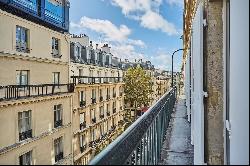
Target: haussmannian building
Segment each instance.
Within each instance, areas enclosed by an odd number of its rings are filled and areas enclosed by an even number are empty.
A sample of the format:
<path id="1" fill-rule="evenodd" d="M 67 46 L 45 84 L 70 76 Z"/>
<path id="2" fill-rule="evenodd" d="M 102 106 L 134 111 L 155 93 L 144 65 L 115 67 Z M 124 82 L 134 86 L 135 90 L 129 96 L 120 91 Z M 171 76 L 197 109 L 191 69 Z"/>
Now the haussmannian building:
<path id="1" fill-rule="evenodd" d="M 0 164 L 13 165 L 70 165 L 74 164 L 85 165 L 97 154 L 121 134 L 130 123 L 125 118 L 126 110 L 124 100 L 124 82 L 123 78 L 128 68 L 139 65 L 152 77 L 153 85 L 150 106 L 156 101 L 156 97 L 161 97 L 168 86 L 165 82 L 161 88 L 161 95 L 157 93 L 158 86 L 154 66 L 150 61 L 133 63 L 127 61 L 123 62 L 112 55 L 108 44 L 94 46 L 87 35 L 69 35 L 69 10 L 70 4 L 68 0 L 0 0 L 0 133 Z"/>
<path id="2" fill-rule="evenodd" d="M 68 81 L 69 75 L 69 70 L 68 66 L 69 58 L 69 45 L 70 37 L 68 33 L 68 20 L 69 2 L 66 0 L 43 0 L 39 1 L 33 0 L 24 0 L 20 1 L 14 0 L 0 0 L 0 133 L 0 164 L 13 165 L 28 165 L 32 164 L 36 165 L 41 164 L 49 165 L 58 164 L 73 164 L 72 155 L 72 103 L 74 88 Z"/>
<path id="3" fill-rule="evenodd" d="M 98 45 L 93 46 L 87 35 L 72 35 L 70 47 L 70 79 L 71 83 L 75 84 L 75 92 L 73 98 L 73 136 L 74 134 L 73 143 L 74 164 L 86 164 L 99 152 L 116 138 L 120 134 L 123 132 L 125 110 L 124 109 L 124 95 L 123 90 L 124 86 L 123 79 L 123 73 L 118 64 L 118 59 L 111 54 L 110 47 L 106 44 L 99 48 Z"/>

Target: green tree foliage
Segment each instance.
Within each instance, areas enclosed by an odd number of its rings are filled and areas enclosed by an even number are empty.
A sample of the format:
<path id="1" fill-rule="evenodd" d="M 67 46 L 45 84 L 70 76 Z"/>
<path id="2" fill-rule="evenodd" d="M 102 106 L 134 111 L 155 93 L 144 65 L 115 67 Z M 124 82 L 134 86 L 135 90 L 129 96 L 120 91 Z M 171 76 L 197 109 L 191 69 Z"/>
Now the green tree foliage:
<path id="1" fill-rule="evenodd" d="M 124 80 L 125 78 L 125 100 L 133 105 L 134 108 L 141 107 L 142 105 L 147 106 L 149 105 L 150 99 L 149 95 L 152 94 L 152 84 L 153 86 L 152 80 L 150 76 L 146 74 L 146 70 L 145 72 L 140 66 L 135 67 L 137 68 L 130 68 L 127 70 Z"/>

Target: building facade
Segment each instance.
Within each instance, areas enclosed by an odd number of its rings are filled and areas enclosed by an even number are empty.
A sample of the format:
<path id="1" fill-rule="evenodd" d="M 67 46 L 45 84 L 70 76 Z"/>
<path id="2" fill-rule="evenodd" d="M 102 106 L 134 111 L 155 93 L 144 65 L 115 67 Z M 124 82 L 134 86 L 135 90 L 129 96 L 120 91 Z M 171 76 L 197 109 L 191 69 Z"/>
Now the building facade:
<path id="1" fill-rule="evenodd" d="M 75 84 L 75 90 L 73 102 L 73 131 L 74 135 L 73 142 L 74 164 L 86 164 L 98 153 L 105 147 L 114 140 L 117 136 L 123 132 L 123 126 L 125 125 L 124 118 L 125 113 L 124 110 L 124 95 L 123 90 L 124 86 L 123 79 L 123 74 L 122 70 L 118 68 L 118 61 L 114 58 L 110 52 L 110 47 L 105 44 L 102 48 L 98 48 L 98 45 L 94 48 L 91 42 L 86 35 L 82 35 L 78 36 L 72 36 L 71 41 L 71 55 L 70 72 L 71 82 Z"/>
<path id="2" fill-rule="evenodd" d="M 245 0 L 237 1 L 238 0 L 204 1 L 193 1 L 185 0 L 184 19 L 185 24 L 184 27 L 184 60 L 183 67 L 184 71 L 186 102 L 188 113 L 189 121 L 191 121 L 191 129 L 192 143 L 194 146 L 194 164 L 249 164 L 249 69 L 249 1 Z"/>
<path id="3" fill-rule="evenodd" d="M 0 86 L 0 119 L 1 123 L 0 128 L 0 163 L 8 165 L 11 164 L 15 165 L 38 164 L 72 164 L 72 123 L 71 110 L 74 87 L 68 83 L 69 73 L 68 63 L 69 59 L 68 55 L 69 45 L 68 41 L 70 37 L 67 33 L 68 29 L 67 24 L 68 17 L 67 13 L 69 6 L 68 1 L 56 1 L 52 3 L 49 0 L 39 1 L 43 4 L 38 4 L 37 1 L 10 1 L 0 0 L 0 7 Z M 53 7 L 61 9 L 64 13 L 58 14 L 51 10 Z M 58 19 L 53 17 L 58 15 Z"/>

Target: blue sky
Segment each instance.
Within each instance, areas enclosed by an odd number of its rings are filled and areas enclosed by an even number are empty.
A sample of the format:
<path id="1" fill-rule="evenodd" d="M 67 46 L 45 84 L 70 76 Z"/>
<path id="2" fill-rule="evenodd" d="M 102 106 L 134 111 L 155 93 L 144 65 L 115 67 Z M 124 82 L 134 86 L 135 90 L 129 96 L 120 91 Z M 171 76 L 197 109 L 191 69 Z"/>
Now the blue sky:
<path id="1" fill-rule="evenodd" d="M 182 48 L 182 41 L 180 38 L 182 34 L 183 20 L 183 0 L 70 0 L 71 5 L 70 8 L 70 33 L 75 34 L 79 34 L 83 33 L 89 36 L 94 43 L 107 43 L 111 46 L 111 50 L 114 55 L 122 59 L 128 59 L 133 62 L 136 59 L 150 60 L 158 69 L 171 70 L 171 54 L 177 49 Z M 175 55 L 175 70 L 180 69 L 182 52 L 180 52 Z"/>

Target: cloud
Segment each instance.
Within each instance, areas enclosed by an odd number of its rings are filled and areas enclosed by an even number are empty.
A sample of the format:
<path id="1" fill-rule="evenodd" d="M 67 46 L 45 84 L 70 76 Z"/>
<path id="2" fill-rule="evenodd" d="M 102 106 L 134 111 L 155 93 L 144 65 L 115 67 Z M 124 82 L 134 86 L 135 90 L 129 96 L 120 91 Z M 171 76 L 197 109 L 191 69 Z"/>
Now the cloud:
<path id="1" fill-rule="evenodd" d="M 131 33 L 131 30 L 125 25 L 121 25 L 118 27 L 108 20 L 94 19 L 85 16 L 81 18 L 79 23 L 71 23 L 71 26 L 74 27 L 90 29 L 91 30 L 99 33 L 104 35 L 107 41 L 117 41 L 121 42 L 126 40 Z"/>
<path id="2" fill-rule="evenodd" d="M 141 26 L 143 26 L 143 27 L 155 30 L 161 30 L 161 31 L 166 33 L 170 35 L 178 35 L 178 31 L 176 29 L 174 24 L 170 23 L 166 20 L 160 15 L 157 13 L 152 11 L 148 11 L 146 14 L 141 17 Z"/>
<path id="3" fill-rule="evenodd" d="M 126 17 L 139 21 L 141 26 L 148 29 L 155 30 L 160 30 L 165 33 L 169 35 L 179 35 L 179 31 L 178 31 L 173 23 L 171 23 L 165 19 L 164 18 L 163 16 L 159 14 L 159 8 L 163 1 L 161 0 L 112 0 L 111 3 L 113 5 L 121 8 L 122 12 Z M 174 1 L 172 0 L 168 3 L 174 3 Z"/>
<path id="4" fill-rule="evenodd" d="M 112 54 L 119 58 L 120 58 L 124 60 L 124 59 L 128 59 L 130 61 L 134 61 L 136 59 L 141 59 L 145 60 L 146 58 L 146 56 L 144 54 L 140 53 L 138 53 L 133 45 L 117 44 L 119 45 L 111 45 L 111 48 Z"/>
<path id="5" fill-rule="evenodd" d="M 179 6 L 183 6 L 184 5 L 184 1 L 182 0 L 166 0 L 166 3 L 172 6 L 175 5 Z"/>
<path id="6" fill-rule="evenodd" d="M 142 40 L 138 40 L 130 39 L 128 38 L 130 34 L 131 36 L 132 30 L 130 29 L 125 25 L 121 25 L 118 27 L 108 20 L 94 19 L 85 16 L 80 19 L 79 23 L 70 22 L 70 27 L 76 29 L 88 29 L 96 32 L 100 34 L 104 35 L 105 40 L 110 42 L 114 42 L 125 43 L 138 46 L 144 48 L 146 47 L 146 45 Z"/>

